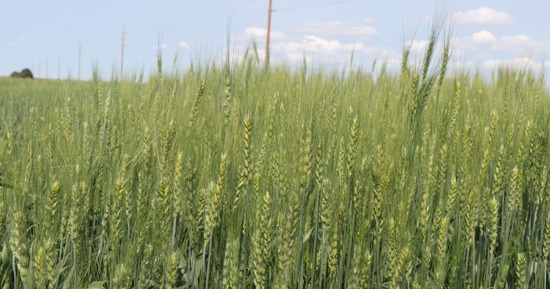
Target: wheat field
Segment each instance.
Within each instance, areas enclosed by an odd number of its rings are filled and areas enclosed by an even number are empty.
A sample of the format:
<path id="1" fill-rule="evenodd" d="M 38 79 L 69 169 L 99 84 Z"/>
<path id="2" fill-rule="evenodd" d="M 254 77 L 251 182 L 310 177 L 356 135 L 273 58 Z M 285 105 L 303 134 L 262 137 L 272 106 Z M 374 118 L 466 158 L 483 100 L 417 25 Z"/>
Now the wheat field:
<path id="1" fill-rule="evenodd" d="M 0 79 L 0 241 L 2 249 L 0 278 L 2 288 L 548 288 L 550 241 L 550 184 L 548 180 L 550 157 L 550 99 L 542 77 L 527 69 L 498 69 L 489 78 L 474 72 L 449 74 L 450 42 L 438 40 L 434 34 L 419 64 L 411 63 L 405 49 L 401 71 L 395 74 L 382 69 L 375 77 L 363 69 L 332 70 L 278 65 L 265 68 L 253 49 L 240 62 L 196 64 L 184 72 L 164 73 L 160 57 L 157 75 L 145 80 L 138 75 L 129 80 L 64 81 Z"/>

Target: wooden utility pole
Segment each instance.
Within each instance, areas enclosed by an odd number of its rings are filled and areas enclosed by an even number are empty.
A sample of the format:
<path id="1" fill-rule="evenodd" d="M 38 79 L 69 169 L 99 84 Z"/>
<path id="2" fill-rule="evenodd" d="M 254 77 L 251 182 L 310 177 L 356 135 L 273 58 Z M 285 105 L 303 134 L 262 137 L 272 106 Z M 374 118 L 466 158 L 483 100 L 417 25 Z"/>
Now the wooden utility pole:
<path id="1" fill-rule="evenodd" d="M 125 39 L 125 27 L 126 26 L 122 25 L 122 37 L 121 54 L 121 61 L 120 76 L 120 80 L 122 80 L 123 76 L 124 58 L 124 51 L 125 43 L 124 45 Z"/>
<path id="2" fill-rule="evenodd" d="M 267 28 L 266 45 L 266 49 L 265 60 L 266 66 L 269 65 L 269 60 L 270 54 L 269 49 L 270 51 L 270 36 L 271 24 L 272 4 L 272 0 L 269 0 L 268 9 L 268 17 Z"/>

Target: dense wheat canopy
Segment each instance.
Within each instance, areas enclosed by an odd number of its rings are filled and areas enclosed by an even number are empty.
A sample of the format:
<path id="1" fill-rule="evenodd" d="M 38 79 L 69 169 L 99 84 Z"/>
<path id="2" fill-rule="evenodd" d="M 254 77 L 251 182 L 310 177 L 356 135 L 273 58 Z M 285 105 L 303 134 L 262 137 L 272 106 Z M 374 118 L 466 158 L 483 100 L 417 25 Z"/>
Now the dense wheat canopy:
<path id="1" fill-rule="evenodd" d="M 474 73 L 448 75 L 449 42 L 439 44 L 435 33 L 421 63 L 412 65 L 405 50 L 401 72 L 393 74 L 383 70 L 375 76 L 359 68 L 343 72 L 279 66 L 263 68 L 252 52 L 239 63 L 225 65 L 202 63 L 183 73 L 163 74 L 160 58 L 158 75 L 148 80 L 92 82 L 0 79 L 3 90 L 0 100 L 0 231 L 2 247 L 1 278 L 3 288 L 504 288 L 547 288 L 550 247 L 549 143 L 550 101 L 542 79 L 527 70 L 499 70 L 488 80 Z"/>

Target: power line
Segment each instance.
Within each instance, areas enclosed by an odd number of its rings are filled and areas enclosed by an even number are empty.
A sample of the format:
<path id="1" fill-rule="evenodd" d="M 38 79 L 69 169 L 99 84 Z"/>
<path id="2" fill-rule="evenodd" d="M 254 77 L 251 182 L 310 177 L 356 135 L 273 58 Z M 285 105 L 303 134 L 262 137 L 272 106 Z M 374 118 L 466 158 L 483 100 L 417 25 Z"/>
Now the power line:
<path id="1" fill-rule="evenodd" d="M 254 20 L 265 17 L 267 14 L 268 13 L 263 13 L 246 19 L 235 23 L 231 25 L 238 25 L 250 22 L 253 20 Z M 229 29 L 226 27 L 224 28 L 219 28 L 215 29 L 202 33 L 201 32 L 201 36 L 204 36 L 224 30 L 225 30 Z"/>
<path id="2" fill-rule="evenodd" d="M 260 13 L 260 14 L 253 16 L 237 22 L 233 23 L 231 23 L 231 26 L 236 26 L 247 23 L 251 22 L 251 21 L 265 17 L 268 13 Z M 228 30 L 227 26 L 222 27 L 224 28 L 214 28 L 210 30 L 203 32 L 200 33 L 201 36 L 204 36 L 212 34 L 223 30 Z M 160 32 L 156 32 L 154 33 L 150 33 L 149 35 L 145 35 L 137 37 L 133 37 L 130 39 L 135 40 L 147 39 L 153 37 L 158 37 L 159 34 L 163 34 Z M 149 45 L 136 45 L 128 44 L 125 46 L 138 47 L 149 47 Z"/>
<path id="3" fill-rule="evenodd" d="M 177 31 L 181 31 L 181 27 L 184 26 L 187 28 L 201 24 L 210 21 L 217 16 L 223 15 L 225 13 L 231 10 L 244 7 L 259 0 L 250 0 L 246 1 L 240 1 L 233 5 L 229 5 L 219 8 L 211 10 L 210 11 L 188 20 L 181 22 L 174 23 L 166 26 L 159 30 L 166 32 Z M 144 33 L 132 33 L 137 35 L 141 34 L 143 38 L 158 35 L 158 31 L 154 33 L 148 32 Z"/>
<path id="4" fill-rule="evenodd" d="M 231 4 L 216 8 L 205 13 L 201 14 L 194 18 L 188 21 L 194 21 L 197 19 L 201 19 L 205 17 L 210 17 L 214 14 L 221 12 L 225 12 L 225 11 L 230 9 L 239 8 L 247 5 L 258 0 L 241 0 Z M 156 15 L 152 16 L 142 19 L 141 23 L 148 22 L 155 20 L 160 17 L 164 17 L 166 13 L 165 11 L 160 13 L 156 13 Z M 187 11 L 189 5 L 185 2 L 184 6 L 173 8 L 175 7 L 170 7 L 170 10 L 167 12 L 175 12 L 179 15 L 182 10 Z"/>
<path id="5" fill-rule="evenodd" d="M 246 19 L 232 24 L 234 26 L 235 26 L 250 22 L 257 19 L 265 17 L 267 14 L 268 13 L 263 13 Z M 220 28 L 214 29 L 204 33 L 201 33 L 202 36 L 225 30 L 229 29 L 226 27 L 224 28 Z"/>
<path id="6" fill-rule="evenodd" d="M 274 12 L 281 12 L 288 11 L 301 10 L 315 8 L 327 6 L 331 6 L 343 4 L 346 4 L 354 2 L 363 1 L 361 0 L 348 0 L 346 1 L 334 1 L 307 5 L 291 7 L 283 8 L 279 9 L 275 9 Z"/>
<path id="7" fill-rule="evenodd" d="M 177 29 L 177 27 L 184 26 L 188 27 L 193 26 L 209 21 L 211 21 L 212 17 L 215 16 L 221 15 L 232 9 L 241 8 L 257 0 L 251 0 L 238 5 L 227 7 L 222 9 L 212 10 L 214 11 L 218 11 L 218 12 L 207 15 L 206 14 L 202 16 L 196 18 L 187 22 L 178 23 L 167 26 L 167 31 L 169 31 Z M 174 29 L 169 29 L 172 28 Z"/>

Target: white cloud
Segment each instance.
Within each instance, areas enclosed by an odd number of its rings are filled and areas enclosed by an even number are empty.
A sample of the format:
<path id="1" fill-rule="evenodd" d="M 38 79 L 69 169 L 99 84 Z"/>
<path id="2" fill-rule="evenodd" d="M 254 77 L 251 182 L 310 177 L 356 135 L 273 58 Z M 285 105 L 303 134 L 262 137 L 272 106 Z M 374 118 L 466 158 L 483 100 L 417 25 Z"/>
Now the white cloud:
<path id="1" fill-rule="evenodd" d="M 465 53 L 469 53 L 473 52 L 480 53 L 487 53 L 495 50 L 500 47 L 498 46 L 499 40 L 494 34 L 486 30 L 483 30 L 478 32 L 474 33 L 470 36 L 454 38 L 453 44 L 453 53 L 457 55 L 461 55 Z"/>
<path id="2" fill-rule="evenodd" d="M 394 71 L 401 68 L 402 60 L 400 56 L 398 57 L 394 57 L 386 58 L 388 57 L 382 58 L 380 58 L 381 63 L 385 64 L 387 69 L 391 70 L 395 70 Z"/>
<path id="3" fill-rule="evenodd" d="M 358 42 L 354 43 L 342 44 L 342 49 L 349 51 L 362 51 L 366 52 L 367 50 L 366 46 L 362 43 L 361 42 Z"/>
<path id="4" fill-rule="evenodd" d="M 534 50 L 539 51 L 544 48 L 545 44 L 543 41 L 539 41 L 532 39 L 526 35 L 513 35 L 509 36 L 502 36 L 500 39 L 500 44 L 510 50 L 514 50 L 518 52 L 525 52 Z"/>
<path id="5" fill-rule="evenodd" d="M 499 11 L 486 7 L 480 7 L 480 8 L 473 10 L 465 12 L 456 12 L 453 16 L 458 25 L 477 25 L 481 24 L 500 25 L 508 25 L 512 23 L 512 17 L 508 13 Z"/>
<path id="6" fill-rule="evenodd" d="M 306 61 L 314 61 L 320 63 L 327 63 L 336 62 L 344 60 L 348 62 L 352 52 L 356 53 L 355 56 L 364 55 L 374 56 L 376 52 L 373 48 L 367 47 L 363 42 L 343 41 L 338 37 L 325 37 L 322 35 L 310 33 L 297 38 L 292 38 L 281 32 L 276 31 L 272 31 L 271 36 L 271 47 L 270 51 L 271 57 L 271 61 L 280 62 L 302 62 L 305 56 Z M 255 27 L 247 27 L 240 37 L 253 41 L 259 40 L 257 49 L 260 59 L 263 60 L 265 53 L 265 45 L 266 29 Z M 242 47 L 243 52 L 246 49 Z"/>
<path id="7" fill-rule="evenodd" d="M 247 27 L 244 32 L 245 36 L 249 38 L 249 39 L 253 39 L 261 37 L 265 37 L 267 33 L 267 30 L 265 29 L 260 28 L 256 27 Z"/>
<path id="8" fill-rule="evenodd" d="M 467 52 L 485 53 L 485 54 L 497 51 L 519 54 L 531 53 L 541 53 L 550 51 L 550 41 L 542 41 L 533 39 L 526 35 L 521 34 L 519 35 L 506 35 L 498 37 L 489 31 L 483 30 L 466 37 L 459 37 L 454 39 L 454 51 L 460 54 Z"/>
<path id="9" fill-rule="evenodd" d="M 496 69 L 500 67 L 507 67 L 515 69 L 520 69 L 539 70 L 544 67 L 549 67 L 550 63 L 549 61 L 542 62 L 538 62 L 530 57 L 516 57 L 518 58 L 513 58 L 497 59 L 499 60 L 492 59 L 486 60 L 481 63 L 481 67 L 490 70 L 494 71 Z"/>
<path id="10" fill-rule="evenodd" d="M 334 51 L 342 51 L 363 50 L 365 47 L 363 43 L 342 43 L 338 40 L 331 40 L 323 38 L 319 36 L 311 35 L 307 35 L 303 37 L 301 41 L 288 41 L 280 42 L 274 45 L 274 47 L 288 51 L 301 51 L 317 53 L 330 53 Z"/>
<path id="11" fill-rule="evenodd" d="M 531 58 L 529 57 L 521 57 L 519 58 L 515 58 L 508 62 L 511 66 L 515 67 L 522 68 L 534 69 L 542 66 L 542 64 L 537 62 Z"/>
<path id="12" fill-rule="evenodd" d="M 473 34 L 472 37 L 471 37 L 474 42 L 479 43 L 485 44 L 490 43 L 490 44 L 494 43 L 497 39 L 496 38 L 491 32 L 484 30 Z"/>
<path id="13" fill-rule="evenodd" d="M 299 40 L 295 40 L 277 41 L 273 43 L 271 51 L 272 56 L 291 61 L 302 61 L 305 56 L 307 61 L 315 61 L 321 63 L 325 63 L 343 61 L 348 61 L 353 51 L 357 55 L 374 55 L 376 52 L 371 48 L 367 48 L 364 43 L 358 42 L 341 42 L 340 40 L 332 39 L 328 39 L 315 35 L 305 35 Z"/>
<path id="14" fill-rule="evenodd" d="M 327 51 L 332 51 L 336 50 L 341 49 L 342 45 L 341 44 L 338 40 L 330 40 L 324 39 L 320 37 L 312 35 L 305 35 L 302 42 L 304 50 L 312 52 Z"/>
<path id="15" fill-rule="evenodd" d="M 184 41 L 180 41 L 182 42 L 179 42 L 179 47 L 183 49 L 189 49 L 190 47 L 188 43 Z"/>
<path id="16" fill-rule="evenodd" d="M 254 40 L 254 41 L 258 40 L 265 41 L 265 39 L 267 35 L 267 30 L 262 28 L 254 27 L 250 27 L 246 28 L 244 33 L 246 37 L 250 40 Z M 272 40 L 279 40 L 286 39 L 287 37 L 284 33 L 276 31 L 271 31 L 270 38 Z"/>
<path id="17" fill-rule="evenodd" d="M 425 51 L 429 41 L 425 40 L 411 40 L 406 43 L 405 42 L 405 47 L 408 48 L 410 48 L 410 51 L 414 53 L 421 53 Z"/>
<path id="18" fill-rule="evenodd" d="M 298 31 L 310 34 L 315 34 L 335 36 L 358 37 L 364 37 L 371 38 L 377 35 L 378 31 L 374 27 L 367 25 L 355 25 L 339 22 L 332 22 L 328 23 L 317 23 L 307 24 L 299 28 Z"/>

